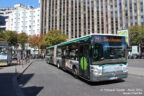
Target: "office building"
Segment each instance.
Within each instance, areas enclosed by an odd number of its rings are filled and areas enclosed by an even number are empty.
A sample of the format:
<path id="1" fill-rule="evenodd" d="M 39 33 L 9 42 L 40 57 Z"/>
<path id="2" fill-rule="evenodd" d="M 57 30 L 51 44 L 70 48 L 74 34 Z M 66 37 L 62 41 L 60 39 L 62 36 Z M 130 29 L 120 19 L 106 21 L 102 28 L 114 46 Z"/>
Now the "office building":
<path id="1" fill-rule="evenodd" d="M 49 30 L 60 30 L 69 37 L 67 38 L 69 39 L 76 38 L 90 34 L 94 33 L 103 34 L 116 34 L 118 30 L 126 29 L 130 26 L 137 25 L 144 25 L 144 0 L 41 0 L 40 5 L 41 3 L 41 32 L 42 34 L 46 34 Z"/>
<path id="2" fill-rule="evenodd" d="M 12 11 L 15 9 L 11 8 L 0 8 L 0 30 L 6 30 L 6 18 L 7 20 L 9 16 L 7 15 L 13 12 Z"/>
<path id="3" fill-rule="evenodd" d="M 14 6 L 15 10 L 13 10 L 13 12 L 9 14 L 9 18 L 6 21 L 6 30 L 18 31 L 16 32 L 21 33 L 23 33 L 24 32 L 28 34 L 29 35 L 40 34 L 40 8 L 33 8 L 32 6 L 28 7 L 24 6 L 21 4 L 17 4 Z"/>

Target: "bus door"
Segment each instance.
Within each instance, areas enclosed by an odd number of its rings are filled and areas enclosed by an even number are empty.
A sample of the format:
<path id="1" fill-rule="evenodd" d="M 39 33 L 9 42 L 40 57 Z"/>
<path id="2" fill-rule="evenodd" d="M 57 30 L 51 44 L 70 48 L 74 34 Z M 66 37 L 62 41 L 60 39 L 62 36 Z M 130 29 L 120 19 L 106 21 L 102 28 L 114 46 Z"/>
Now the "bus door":
<path id="1" fill-rule="evenodd" d="M 64 47 L 62 47 L 62 68 L 65 68 L 65 64 L 66 54 L 66 48 Z"/>
<path id="2" fill-rule="evenodd" d="M 79 64 L 80 62 L 79 66 L 80 72 L 79 72 L 81 76 L 87 79 L 89 79 L 89 75 L 90 77 L 89 72 L 90 74 L 89 69 L 90 71 L 89 62 L 89 45 L 87 44 L 81 44 L 79 47 Z"/>

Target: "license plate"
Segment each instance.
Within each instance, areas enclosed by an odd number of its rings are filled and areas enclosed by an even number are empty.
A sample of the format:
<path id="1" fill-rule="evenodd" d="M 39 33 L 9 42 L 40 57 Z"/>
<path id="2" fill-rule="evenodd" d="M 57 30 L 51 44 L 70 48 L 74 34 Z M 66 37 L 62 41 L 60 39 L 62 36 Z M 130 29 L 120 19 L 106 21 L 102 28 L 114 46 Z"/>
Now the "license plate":
<path id="1" fill-rule="evenodd" d="M 110 77 L 109 80 L 115 80 L 119 77 Z"/>

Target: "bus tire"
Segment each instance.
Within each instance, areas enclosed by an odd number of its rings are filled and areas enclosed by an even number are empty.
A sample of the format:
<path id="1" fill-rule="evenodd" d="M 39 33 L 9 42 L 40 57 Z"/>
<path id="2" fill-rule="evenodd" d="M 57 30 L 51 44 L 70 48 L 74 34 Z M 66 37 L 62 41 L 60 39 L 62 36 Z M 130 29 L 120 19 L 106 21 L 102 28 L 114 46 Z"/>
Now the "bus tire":
<path id="1" fill-rule="evenodd" d="M 78 78 L 78 71 L 76 67 L 74 67 L 73 70 L 73 74 L 75 78 Z"/>
<path id="2" fill-rule="evenodd" d="M 47 64 L 49 64 L 49 60 L 47 60 Z"/>
<path id="3" fill-rule="evenodd" d="M 57 68 L 60 69 L 60 63 L 58 62 L 57 64 Z"/>

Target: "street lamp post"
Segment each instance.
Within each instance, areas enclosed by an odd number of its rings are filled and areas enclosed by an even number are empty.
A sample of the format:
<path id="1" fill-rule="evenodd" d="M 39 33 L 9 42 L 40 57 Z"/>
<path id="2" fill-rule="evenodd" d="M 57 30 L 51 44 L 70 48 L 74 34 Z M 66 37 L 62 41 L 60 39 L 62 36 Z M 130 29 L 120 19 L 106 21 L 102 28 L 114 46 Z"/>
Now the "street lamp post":
<path id="1" fill-rule="evenodd" d="M 17 74 L 17 67 L 16 66 L 17 63 L 15 64 L 15 73 Z M 16 47 L 16 49 L 14 48 L 16 50 L 16 54 L 17 54 L 17 50 L 18 50 L 18 45 L 15 46 Z M 17 59 L 19 59 L 17 58 Z M 16 61 L 16 62 L 18 62 Z"/>

